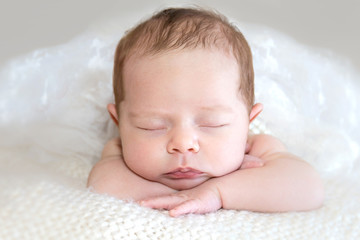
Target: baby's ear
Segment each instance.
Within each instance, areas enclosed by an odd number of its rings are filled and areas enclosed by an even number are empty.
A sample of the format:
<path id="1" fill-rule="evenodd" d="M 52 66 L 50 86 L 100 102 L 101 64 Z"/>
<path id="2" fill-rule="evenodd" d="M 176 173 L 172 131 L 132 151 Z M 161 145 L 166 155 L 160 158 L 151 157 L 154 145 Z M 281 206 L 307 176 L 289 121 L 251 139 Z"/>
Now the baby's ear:
<path id="1" fill-rule="evenodd" d="M 263 109 L 263 105 L 261 103 L 257 103 L 252 107 L 249 118 L 250 119 L 250 123 L 251 122 L 261 113 Z"/>
<path id="2" fill-rule="evenodd" d="M 116 105 L 114 104 L 108 104 L 107 107 L 108 113 L 109 111 L 110 116 L 116 125 L 118 126 L 118 117 L 116 109 Z"/>

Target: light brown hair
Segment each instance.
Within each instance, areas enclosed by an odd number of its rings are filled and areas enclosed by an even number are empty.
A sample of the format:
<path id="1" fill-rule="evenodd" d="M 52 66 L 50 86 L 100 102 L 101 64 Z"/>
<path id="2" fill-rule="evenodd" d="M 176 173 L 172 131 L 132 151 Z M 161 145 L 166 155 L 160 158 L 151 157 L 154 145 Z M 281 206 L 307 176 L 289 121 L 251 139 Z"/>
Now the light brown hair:
<path id="1" fill-rule="evenodd" d="M 120 104 L 125 98 L 123 79 L 124 66 L 126 61 L 132 56 L 143 56 L 178 49 L 185 49 L 201 47 L 207 49 L 214 47 L 232 54 L 236 59 L 238 63 L 240 72 L 240 81 L 239 91 L 249 111 L 254 103 L 254 75 L 251 50 L 246 40 L 237 27 L 229 23 L 227 19 L 222 15 L 213 11 L 195 8 L 171 8 L 160 11 L 149 19 L 141 23 L 128 31 L 118 44 L 115 54 L 113 77 L 113 84 L 116 108 L 118 113 Z"/>

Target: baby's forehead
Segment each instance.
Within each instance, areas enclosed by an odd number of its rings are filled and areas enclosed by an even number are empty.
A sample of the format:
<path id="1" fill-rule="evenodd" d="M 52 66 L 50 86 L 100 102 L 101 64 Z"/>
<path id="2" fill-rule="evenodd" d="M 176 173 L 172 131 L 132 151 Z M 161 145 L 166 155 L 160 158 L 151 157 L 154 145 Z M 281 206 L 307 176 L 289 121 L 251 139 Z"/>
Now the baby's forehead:
<path id="1" fill-rule="evenodd" d="M 191 83 L 192 87 L 200 90 L 199 94 L 205 90 L 204 86 L 215 84 L 214 78 L 222 79 L 218 89 L 223 89 L 221 86 L 225 84 L 231 87 L 226 90 L 228 96 L 232 92 L 236 93 L 237 98 L 243 100 L 244 98 L 243 93 L 240 89 L 241 81 L 240 67 L 236 58 L 226 50 L 214 48 L 210 49 L 199 48 L 193 49 L 183 49 L 169 50 L 148 54 L 143 54 L 135 53 L 125 62 L 123 70 L 123 95 L 124 99 L 135 98 L 141 93 L 149 96 L 158 95 L 158 92 L 150 91 L 150 88 L 156 88 L 160 93 L 164 89 L 168 89 L 172 84 L 177 85 L 187 79 L 192 79 Z M 167 79 L 166 81 L 158 80 L 160 79 Z M 211 94 L 215 97 L 215 91 Z M 177 80 L 173 81 L 174 77 Z"/>
<path id="2" fill-rule="evenodd" d="M 138 88 L 144 88 L 141 92 L 145 91 L 150 94 L 150 89 L 156 88 L 161 92 L 165 89 L 169 89 L 176 86 L 180 89 L 187 84 L 193 88 L 198 88 L 202 92 L 210 90 L 204 90 L 215 86 L 216 90 L 225 89 L 224 86 L 229 86 L 226 91 L 230 94 L 232 92 L 238 92 L 240 84 L 240 74 L 239 67 L 235 58 L 223 51 L 202 49 L 180 49 L 149 55 L 135 55 L 129 59 L 125 66 L 123 74 L 124 88 L 127 92 L 130 90 L 133 97 L 139 92 Z M 214 89 L 211 95 L 219 92 Z"/>
<path id="3" fill-rule="evenodd" d="M 240 66 L 237 60 L 232 53 L 224 49 L 212 48 L 210 49 L 206 48 L 182 48 L 178 49 L 165 50 L 158 52 L 149 52 L 145 53 L 140 51 L 132 54 L 125 61 L 123 69 L 123 80 L 125 83 L 130 76 L 139 75 L 139 73 L 143 73 L 143 78 L 155 69 L 159 74 L 164 71 L 170 66 L 174 69 L 179 71 L 192 69 L 196 66 L 203 68 L 202 66 L 212 66 L 219 71 L 224 71 L 228 70 L 233 71 L 240 73 Z M 240 75 L 237 82 L 240 83 Z M 225 60 L 226 66 L 222 65 Z M 148 71 L 143 70 L 147 67 Z M 210 65 L 208 60 L 211 60 Z"/>

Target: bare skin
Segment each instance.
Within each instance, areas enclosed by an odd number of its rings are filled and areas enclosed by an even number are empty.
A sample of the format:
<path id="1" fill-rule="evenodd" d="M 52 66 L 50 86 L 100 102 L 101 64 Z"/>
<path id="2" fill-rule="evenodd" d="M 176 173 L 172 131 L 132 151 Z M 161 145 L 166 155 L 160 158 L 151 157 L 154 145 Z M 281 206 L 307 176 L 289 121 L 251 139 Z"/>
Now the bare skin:
<path id="1" fill-rule="evenodd" d="M 89 175 L 88 186 L 93 188 L 98 193 L 108 194 L 117 198 L 137 201 L 144 206 L 159 209 L 168 209 L 170 215 L 174 217 L 190 213 L 204 213 L 216 211 L 221 208 L 267 212 L 302 211 L 315 209 L 321 206 L 323 201 L 323 186 L 320 178 L 310 165 L 297 157 L 287 152 L 283 144 L 275 138 L 268 135 L 255 135 L 248 138 L 247 153 L 240 169 L 221 177 L 211 179 L 191 189 L 179 191 L 160 183 L 147 180 L 137 175 L 128 168 L 122 159 L 120 141 L 117 137 L 107 143 L 103 151 L 102 158 L 94 167 Z"/>

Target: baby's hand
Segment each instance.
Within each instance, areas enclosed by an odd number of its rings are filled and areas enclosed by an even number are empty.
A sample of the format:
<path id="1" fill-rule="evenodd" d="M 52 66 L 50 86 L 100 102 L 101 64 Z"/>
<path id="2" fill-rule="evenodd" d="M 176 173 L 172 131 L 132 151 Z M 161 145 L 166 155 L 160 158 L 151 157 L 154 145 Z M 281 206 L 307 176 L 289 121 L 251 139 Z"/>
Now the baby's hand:
<path id="1" fill-rule="evenodd" d="M 242 163 L 240 167 L 240 169 L 244 169 L 253 168 L 261 167 L 264 165 L 264 161 L 261 159 L 257 157 L 250 155 L 249 156 L 250 149 L 251 151 L 251 146 L 250 144 L 246 144 L 246 146 L 244 158 Z"/>
<path id="2" fill-rule="evenodd" d="M 214 212 L 222 207 L 222 204 L 220 194 L 216 186 L 210 181 L 208 181 L 194 188 L 187 190 L 180 191 L 176 193 L 153 198 L 147 199 L 140 201 L 140 205 L 157 209 L 164 209 L 169 210 L 169 216 L 175 217 L 186 214 L 193 213 L 203 214 L 204 213 Z"/>
<path id="3" fill-rule="evenodd" d="M 244 157 L 243 161 L 240 167 L 240 169 L 244 169 L 253 168 L 263 167 L 264 165 L 264 161 L 261 159 L 257 157 L 247 154 L 245 154 Z"/>

